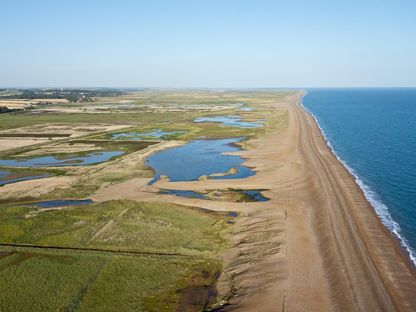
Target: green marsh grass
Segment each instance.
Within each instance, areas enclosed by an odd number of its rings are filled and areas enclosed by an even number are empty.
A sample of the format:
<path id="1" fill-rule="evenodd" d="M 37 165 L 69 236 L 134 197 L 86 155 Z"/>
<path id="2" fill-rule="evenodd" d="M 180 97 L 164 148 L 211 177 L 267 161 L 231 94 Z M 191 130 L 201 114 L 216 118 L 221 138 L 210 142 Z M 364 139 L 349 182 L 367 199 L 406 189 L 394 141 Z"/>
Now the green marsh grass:
<path id="1" fill-rule="evenodd" d="M 56 246 L 76 248 L 92 248 L 125 251 L 132 251 L 180 254 L 203 257 L 214 256 L 223 245 L 226 233 L 226 226 L 224 220 L 216 215 L 203 212 L 199 209 L 192 209 L 168 203 L 156 202 L 139 202 L 124 200 L 119 200 L 80 206 L 44 211 L 28 206 L 3 206 L 0 210 L 0 243 L 13 243 L 46 246 Z"/>
<path id="2" fill-rule="evenodd" d="M 39 250 L 14 251 L 11 255 L 0 259 L 0 305 L 2 311 L 40 311 L 44 312 L 57 311 L 172 311 L 177 308 L 181 295 L 180 290 L 189 286 L 203 286 L 212 284 L 215 280 L 213 272 L 217 271 L 222 267 L 217 260 L 202 260 L 190 258 L 117 255 L 106 253 L 78 252 Z M 195 282 L 193 278 L 202 272 L 209 272 L 205 279 Z"/>

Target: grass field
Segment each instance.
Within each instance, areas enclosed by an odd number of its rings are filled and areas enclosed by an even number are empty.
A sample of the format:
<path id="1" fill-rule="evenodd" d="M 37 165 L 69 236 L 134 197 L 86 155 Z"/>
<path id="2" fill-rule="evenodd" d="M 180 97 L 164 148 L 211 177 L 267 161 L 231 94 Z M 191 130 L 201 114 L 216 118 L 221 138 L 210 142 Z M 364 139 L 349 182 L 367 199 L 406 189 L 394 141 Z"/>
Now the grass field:
<path id="1" fill-rule="evenodd" d="M 136 124 L 174 120 L 178 113 L 136 113 L 122 114 L 112 113 L 92 114 L 84 113 L 76 114 L 54 113 L 50 113 L 41 115 L 35 114 L 14 113 L 5 115 L 7 114 L 0 115 L 0 130 L 4 130 L 8 129 L 47 123 L 62 123 L 66 124 L 81 123 L 95 123 Z"/>
<path id="2" fill-rule="evenodd" d="M 91 151 L 122 151 L 126 154 L 135 152 L 146 148 L 159 142 L 145 141 L 146 142 L 138 141 L 108 141 L 86 140 L 72 140 L 66 145 L 66 149 L 65 153 L 60 150 L 54 152 L 54 147 L 59 149 L 60 145 L 55 145 L 49 148 L 49 151 L 43 152 L 41 148 L 35 147 L 20 148 L 19 151 L 15 151 L 11 153 L 7 154 L 5 152 L 2 156 L 2 159 L 16 159 L 14 158 L 23 159 L 35 157 L 33 155 L 37 157 L 51 156 L 60 157 L 68 157 L 85 156 L 91 153 L 89 150 L 80 152 L 71 152 L 71 147 L 72 145 L 76 151 L 77 144 L 87 144 L 95 147 Z"/>
<path id="3" fill-rule="evenodd" d="M 119 255 L 104 253 L 78 252 L 68 252 L 62 251 L 56 252 L 26 249 L 26 251 L 15 251 L 10 255 L 0 260 L 0 305 L 2 311 L 174 311 L 181 303 L 182 298 L 181 289 L 188 287 L 210 287 L 215 281 L 215 274 L 220 268 L 220 261 L 175 257 L 160 257 Z M 207 301 L 200 302 L 199 308 L 203 307 Z M 201 279 L 195 280 L 195 276 L 205 276 Z"/>
<path id="4" fill-rule="evenodd" d="M 47 246 L 59 246 L 79 248 L 93 248 L 120 251 L 131 251 L 167 253 L 200 256 L 210 256 L 216 254 L 224 240 L 222 232 L 225 226 L 223 220 L 215 215 L 206 213 L 199 210 L 181 207 L 173 204 L 153 202 L 149 203 L 139 203 L 134 201 L 120 200 L 63 209 L 55 209 L 46 211 L 28 206 L 5 206 L 0 209 L 0 243 L 14 243 Z"/>
<path id="5" fill-rule="evenodd" d="M 225 216 L 166 203 L 139 203 L 131 201 L 112 201 L 80 207 L 43 211 L 27 206 L 17 206 L 3 205 L 0 209 L 0 242 L 4 243 L 37 246 L 69 247 L 74 249 L 67 250 L 42 248 L 2 247 L 13 251 L 10 255 L 0 257 L 0 288 L 8 291 L 0 293 L 0 306 L 6 310 L 19 307 L 18 311 L 114 311 L 115 307 L 120 311 L 154 310 L 161 311 L 170 311 L 181 302 L 180 289 L 192 286 L 200 287 L 212 284 L 221 265 L 218 255 L 226 246 L 227 227 Z M 20 296 L 25 298 L 15 303 Z"/>

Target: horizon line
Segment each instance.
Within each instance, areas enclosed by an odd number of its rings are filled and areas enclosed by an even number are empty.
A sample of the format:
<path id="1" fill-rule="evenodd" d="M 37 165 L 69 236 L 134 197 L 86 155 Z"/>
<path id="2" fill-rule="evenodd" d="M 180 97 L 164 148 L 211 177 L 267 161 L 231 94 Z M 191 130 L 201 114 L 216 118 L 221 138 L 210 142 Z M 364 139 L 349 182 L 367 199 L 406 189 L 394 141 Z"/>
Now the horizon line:
<path id="1" fill-rule="evenodd" d="M 237 90 L 277 90 L 288 89 L 292 90 L 307 89 L 412 89 L 416 88 L 416 85 L 412 86 L 300 86 L 296 87 L 292 86 L 265 86 L 267 87 L 259 86 L 223 87 L 219 86 L 215 87 L 197 86 L 199 87 L 183 86 L 184 87 L 166 86 L 161 87 L 159 86 L 24 86 L 0 86 L 0 90 L 3 89 L 28 89 L 26 90 L 35 89 L 128 89 L 132 90 L 137 89 L 145 89 L 168 90 Z"/>

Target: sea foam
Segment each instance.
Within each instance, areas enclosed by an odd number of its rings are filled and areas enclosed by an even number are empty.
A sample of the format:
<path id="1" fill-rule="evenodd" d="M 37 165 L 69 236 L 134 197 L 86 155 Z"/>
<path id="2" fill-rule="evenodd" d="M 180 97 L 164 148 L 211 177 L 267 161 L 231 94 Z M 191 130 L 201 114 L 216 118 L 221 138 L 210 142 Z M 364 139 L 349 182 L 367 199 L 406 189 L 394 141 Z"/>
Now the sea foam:
<path id="1" fill-rule="evenodd" d="M 366 199 L 374 209 L 379 218 L 385 227 L 397 237 L 401 245 L 406 251 L 412 263 L 416 266 L 416 259 L 415 252 L 410 246 L 407 240 L 403 235 L 399 224 L 394 220 L 390 214 L 387 206 L 381 200 L 379 195 L 368 185 L 362 180 L 351 166 L 350 166 L 343 160 L 341 158 L 331 144 L 325 132 L 321 126 L 317 117 L 309 110 L 305 107 L 301 98 L 300 105 L 305 111 L 311 115 L 321 132 L 325 140 L 327 145 L 331 151 L 338 160 L 347 170 L 355 179 L 355 181 L 364 193 Z M 306 91 L 305 93 L 302 97 L 306 96 Z"/>

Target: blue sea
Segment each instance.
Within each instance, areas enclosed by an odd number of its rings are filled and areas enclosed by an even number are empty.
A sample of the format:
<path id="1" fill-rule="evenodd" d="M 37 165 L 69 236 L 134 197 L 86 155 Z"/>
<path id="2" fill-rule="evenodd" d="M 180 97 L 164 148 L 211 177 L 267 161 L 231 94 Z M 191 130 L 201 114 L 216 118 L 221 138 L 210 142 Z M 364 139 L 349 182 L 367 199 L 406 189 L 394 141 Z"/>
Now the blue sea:
<path id="1" fill-rule="evenodd" d="M 356 178 L 357 182 L 363 190 L 368 200 L 374 208 L 385 226 L 397 236 L 408 253 L 412 261 L 416 264 L 416 88 L 377 89 L 309 89 L 302 101 L 305 108 L 314 115 L 330 146 L 338 157 Z"/>

